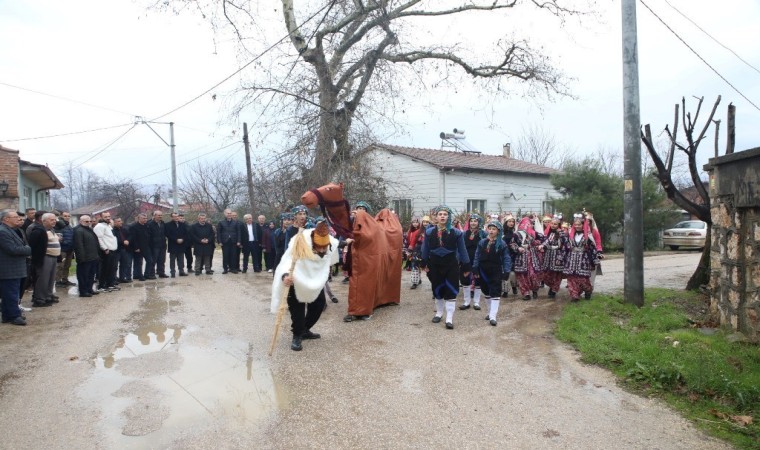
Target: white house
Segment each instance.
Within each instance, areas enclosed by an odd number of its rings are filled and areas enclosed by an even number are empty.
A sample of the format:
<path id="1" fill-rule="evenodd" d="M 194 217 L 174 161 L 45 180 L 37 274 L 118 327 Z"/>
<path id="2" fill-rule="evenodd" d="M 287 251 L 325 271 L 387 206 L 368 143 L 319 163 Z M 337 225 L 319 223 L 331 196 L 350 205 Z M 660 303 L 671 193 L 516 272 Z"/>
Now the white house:
<path id="1" fill-rule="evenodd" d="M 426 214 L 434 207 L 445 203 L 457 213 L 472 212 L 486 213 L 513 212 L 551 212 L 550 199 L 558 194 L 550 184 L 550 176 L 559 172 L 555 169 L 511 158 L 508 145 L 504 149 L 504 155 L 486 155 L 479 152 L 455 150 L 456 151 L 405 147 L 382 144 L 372 144 L 364 150 L 376 173 L 388 181 L 388 195 L 391 200 L 391 206 L 402 217 Z"/>

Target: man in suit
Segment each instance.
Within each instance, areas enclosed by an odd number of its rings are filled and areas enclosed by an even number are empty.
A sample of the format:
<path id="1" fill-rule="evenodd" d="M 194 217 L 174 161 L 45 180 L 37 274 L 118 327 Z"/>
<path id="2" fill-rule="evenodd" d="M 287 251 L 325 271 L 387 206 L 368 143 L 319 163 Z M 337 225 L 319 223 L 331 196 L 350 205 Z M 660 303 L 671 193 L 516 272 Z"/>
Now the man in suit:
<path id="1" fill-rule="evenodd" d="M 243 262 L 242 272 L 247 273 L 249 257 L 252 259 L 254 271 L 256 272 L 260 272 L 260 253 L 259 256 L 259 267 L 257 271 L 256 267 L 255 248 L 257 247 L 259 242 L 256 230 L 256 224 L 253 223 L 253 219 L 251 214 L 244 214 L 244 223 L 241 228 L 241 239 Z"/>
<path id="2" fill-rule="evenodd" d="M 137 221 L 130 226 L 129 243 L 133 256 L 133 278 L 142 281 L 149 279 L 155 279 L 155 275 L 152 275 L 150 271 L 153 264 L 150 239 L 150 232 L 147 226 L 147 216 L 144 212 L 137 215 Z M 143 261 L 145 264 L 145 270 L 143 273 Z"/>
<path id="3" fill-rule="evenodd" d="M 264 232 L 264 228 L 267 227 L 265 215 L 259 215 L 255 224 L 254 231 L 255 229 L 255 243 L 253 249 L 253 264 L 254 272 L 261 272 L 262 268 L 262 252 L 264 245 L 263 238 Z"/>
<path id="4" fill-rule="evenodd" d="M 217 241 L 222 245 L 223 259 L 223 273 L 225 274 L 229 272 L 238 273 L 239 260 L 235 262 L 237 250 L 241 245 L 241 232 L 239 222 L 233 219 L 233 215 L 230 209 L 224 210 L 225 219 L 219 222 L 217 228 Z"/>
<path id="5" fill-rule="evenodd" d="M 188 231 L 185 223 L 180 221 L 179 213 L 171 213 L 171 222 L 165 225 L 165 233 L 168 243 L 168 250 L 170 258 L 170 275 L 173 279 L 176 275 L 175 266 L 177 270 L 178 268 L 179 276 L 188 276 L 184 269 L 185 249 L 188 243 Z"/>
<path id="6" fill-rule="evenodd" d="M 27 208 L 25 211 L 26 217 L 24 220 L 23 224 L 20 228 L 25 232 L 30 225 L 35 222 L 36 209 L 34 208 Z"/>
<path id="7" fill-rule="evenodd" d="M 213 274 L 211 267 L 211 262 L 215 246 L 215 234 L 211 223 L 206 221 L 206 214 L 200 213 L 198 216 L 198 221 L 190 227 L 189 233 L 192 239 L 195 256 L 195 264 L 194 271 L 196 276 L 201 275 L 201 270 L 205 268 L 206 274 L 209 275 Z"/>
<path id="8" fill-rule="evenodd" d="M 14 230 L 22 225 L 17 212 L 10 210 L 2 210 L 0 214 L 0 298 L 3 298 L 1 309 L 2 322 L 25 327 L 26 322 L 19 307 L 19 299 L 22 281 L 27 275 L 27 267 L 26 260 L 31 254 L 31 249 Z"/>
<path id="9" fill-rule="evenodd" d="M 168 278 L 165 272 L 165 264 L 167 248 L 166 244 L 165 227 L 163 220 L 163 213 L 159 210 L 153 211 L 153 219 L 147 224 L 150 231 L 151 253 L 155 269 L 151 265 L 151 275 L 155 276 L 157 274 L 159 278 Z"/>
<path id="10" fill-rule="evenodd" d="M 130 244 L 129 227 L 125 226 L 122 218 L 116 217 L 113 221 L 113 233 L 117 239 L 118 268 L 117 275 L 117 281 L 120 283 L 126 283 L 131 281 L 132 277 L 132 265 L 133 257 Z"/>
<path id="11" fill-rule="evenodd" d="M 180 213 L 179 216 L 179 222 L 184 223 L 188 231 L 188 238 L 186 241 L 185 249 L 185 253 L 187 272 L 193 271 L 193 248 L 194 242 L 190 235 L 190 229 L 191 225 L 186 223 L 184 214 Z"/>
<path id="12" fill-rule="evenodd" d="M 74 229 L 74 250 L 77 263 L 76 270 L 79 293 L 80 297 L 91 297 L 100 293 L 97 291 L 93 290 L 93 286 L 98 267 L 100 246 L 98 239 L 91 227 L 91 219 L 89 215 L 84 215 L 79 218 L 79 223 Z"/>

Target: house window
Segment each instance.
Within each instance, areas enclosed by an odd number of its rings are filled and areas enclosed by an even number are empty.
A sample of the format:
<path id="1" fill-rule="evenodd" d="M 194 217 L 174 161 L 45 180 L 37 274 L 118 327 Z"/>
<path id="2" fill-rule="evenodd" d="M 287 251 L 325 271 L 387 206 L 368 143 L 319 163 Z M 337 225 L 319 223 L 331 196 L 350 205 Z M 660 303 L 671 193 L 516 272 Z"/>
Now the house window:
<path id="1" fill-rule="evenodd" d="M 543 201 L 542 204 L 543 215 L 552 215 L 555 213 L 555 209 L 552 204 L 552 201 Z"/>
<path id="2" fill-rule="evenodd" d="M 23 189 L 23 207 L 24 209 L 32 207 L 31 203 L 32 191 L 30 187 L 24 186 Z"/>
<path id="3" fill-rule="evenodd" d="M 474 199 L 467 199 L 467 211 L 475 213 L 484 214 L 486 210 L 486 200 Z"/>
<path id="4" fill-rule="evenodd" d="M 392 208 L 397 214 L 401 221 L 404 222 L 411 220 L 412 210 L 412 204 L 411 199 L 400 199 L 396 200 L 392 200 Z"/>

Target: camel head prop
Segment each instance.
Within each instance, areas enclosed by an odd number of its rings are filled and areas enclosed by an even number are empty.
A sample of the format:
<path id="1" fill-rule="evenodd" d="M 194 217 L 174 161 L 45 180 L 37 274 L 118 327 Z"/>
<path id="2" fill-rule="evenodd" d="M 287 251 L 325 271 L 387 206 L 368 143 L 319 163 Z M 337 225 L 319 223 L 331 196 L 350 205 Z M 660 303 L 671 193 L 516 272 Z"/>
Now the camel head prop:
<path id="1" fill-rule="evenodd" d="M 334 204 L 342 203 L 344 199 L 343 195 L 344 191 L 344 184 L 342 183 L 337 184 L 333 183 L 328 184 L 323 186 L 306 192 L 301 196 L 301 203 L 308 208 L 315 208 L 319 206 L 327 206 Z"/>

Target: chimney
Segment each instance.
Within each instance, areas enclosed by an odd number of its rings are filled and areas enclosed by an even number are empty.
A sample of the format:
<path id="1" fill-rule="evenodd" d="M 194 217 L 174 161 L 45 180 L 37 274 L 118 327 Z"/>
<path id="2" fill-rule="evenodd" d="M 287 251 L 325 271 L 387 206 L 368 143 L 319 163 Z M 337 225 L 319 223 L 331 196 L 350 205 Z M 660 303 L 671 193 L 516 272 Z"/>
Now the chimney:
<path id="1" fill-rule="evenodd" d="M 503 156 L 506 158 L 512 158 L 511 153 L 511 143 L 507 143 L 503 145 Z"/>

